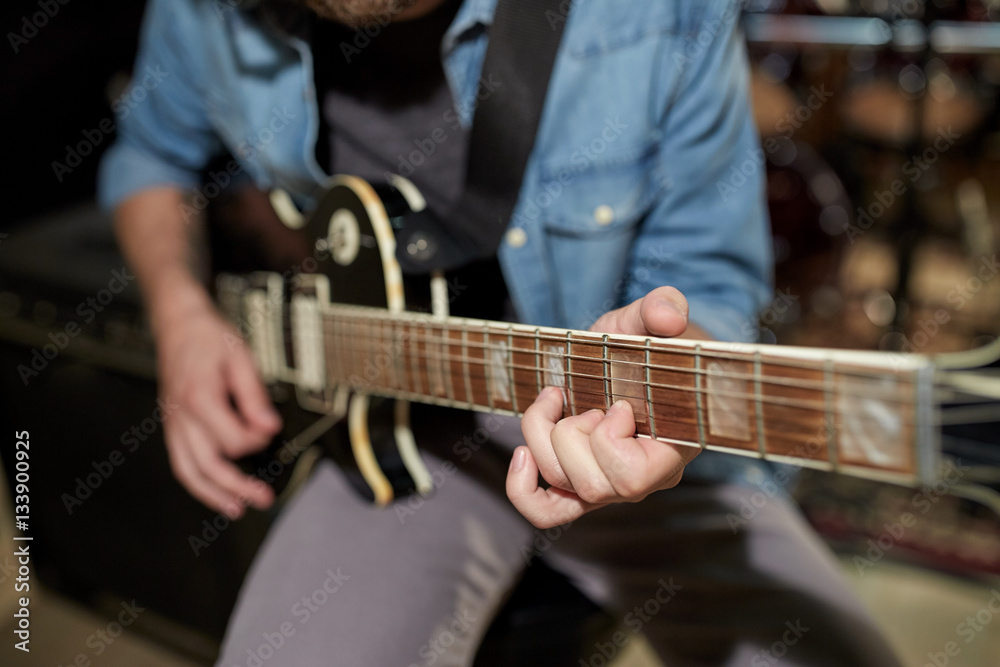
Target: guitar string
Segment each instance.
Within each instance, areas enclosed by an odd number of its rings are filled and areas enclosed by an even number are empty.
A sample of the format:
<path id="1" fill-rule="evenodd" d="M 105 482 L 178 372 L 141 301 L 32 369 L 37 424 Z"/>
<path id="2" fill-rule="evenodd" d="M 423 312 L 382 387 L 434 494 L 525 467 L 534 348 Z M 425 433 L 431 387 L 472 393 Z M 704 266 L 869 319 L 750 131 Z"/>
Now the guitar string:
<path id="1" fill-rule="evenodd" d="M 687 373 L 693 375 L 698 374 L 726 379 L 756 382 L 759 378 L 762 384 L 769 384 L 798 389 L 826 391 L 829 387 L 821 382 L 782 377 L 777 378 L 754 374 L 660 365 L 624 359 L 610 359 L 616 365 L 634 366 L 643 369 L 648 368 L 654 371 Z M 478 343 L 470 343 L 465 347 L 476 349 L 539 357 L 551 357 L 604 365 L 609 361 L 601 357 L 568 354 L 546 350 L 539 350 Z M 411 335 L 406 337 L 407 343 L 422 342 L 427 346 L 453 347 L 461 342 L 450 338 Z M 891 377 L 897 385 L 913 385 L 912 378 L 902 375 Z M 513 366 L 506 364 L 508 368 L 535 369 L 535 366 Z M 886 395 L 882 400 L 902 400 Z M 738 362 L 753 365 L 753 361 L 742 360 Z M 885 376 L 879 376 L 884 382 Z M 349 335 L 357 337 L 358 333 Z M 455 355 L 450 352 L 446 352 L 451 356 Z M 627 378 L 612 378 L 625 380 Z M 325 334 L 332 335 L 332 331 Z M 908 388 L 902 387 L 904 391 Z"/>
<path id="2" fill-rule="evenodd" d="M 680 391 L 686 393 L 698 393 L 711 396 L 724 396 L 756 403 L 759 399 L 764 404 L 800 409 L 811 410 L 824 413 L 828 411 L 825 403 L 812 402 L 787 397 L 769 396 L 758 399 L 755 394 L 732 391 L 694 387 L 690 386 L 648 382 L 641 380 L 626 378 L 611 378 L 613 383 L 626 382 L 632 385 L 647 386 L 656 389 Z M 444 372 L 444 368 L 430 370 L 432 361 L 437 360 L 439 365 L 460 363 L 469 365 L 470 372 L 477 370 L 484 371 L 476 374 L 475 379 L 486 382 L 485 371 L 490 362 L 480 358 L 451 355 L 445 356 L 425 350 L 420 354 L 421 350 L 416 350 L 418 358 L 422 356 L 429 364 L 419 367 L 430 380 L 439 372 Z M 531 373 L 534 377 L 540 369 L 544 374 L 547 369 L 537 367 L 505 363 L 503 368 L 511 370 L 510 380 L 512 384 L 537 387 L 537 383 L 518 378 L 515 369 Z M 562 375 L 602 382 L 606 380 L 605 376 L 570 371 L 561 373 Z M 629 398 L 645 402 L 645 396 L 639 396 L 623 393 L 614 393 L 614 398 Z M 347 351 L 347 358 L 357 362 L 350 352 L 366 352 L 360 347 L 350 347 Z M 607 392 L 586 392 L 598 396 L 607 397 Z M 911 402 L 896 400 L 902 405 L 911 406 Z M 421 386 L 421 378 L 417 378 L 414 384 Z M 403 359 L 414 356 L 403 352 Z M 581 390 L 574 390 L 578 395 Z M 879 399 L 888 401 L 892 399 Z"/>
<path id="3" fill-rule="evenodd" d="M 731 361 L 738 363 L 753 363 L 753 359 L 742 358 L 737 352 L 729 353 L 703 349 L 698 351 L 682 347 L 668 347 L 655 338 L 650 338 L 650 346 L 620 341 L 607 342 L 583 338 L 586 332 L 579 332 L 576 339 L 559 336 L 503 328 L 487 330 L 489 335 L 505 338 L 509 335 L 518 339 L 545 340 L 563 348 L 567 342 L 579 346 L 608 345 L 643 353 L 648 349 L 653 354 L 676 354 L 688 356 L 700 356 L 707 359 Z M 335 306 L 336 310 L 347 313 L 347 317 L 340 317 L 337 312 L 323 312 L 322 317 L 325 323 L 342 322 L 348 326 L 355 326 L 351 321 L 367 325 L 372 322 L 389 322 L 395 331 L 403 327 L 445 328 L 450 332 L 460 333 L 463 326 L 472 336 L 481 336 L 486 330 L 482 327 L 470 327 L 466 324 L 458 325 L 445 323 L 437 324 L 433 322 L 414 322 L 390 316 L 378 317 L 356 314 L 352 311 L 359 310 L 367 312 L 373 309 L 361 306 Z M 822 361 L 800 360 L 793 361 L 776 358 L 770 358 L 764 363 L 769 366 L 782 366 L 804 371 L 825 372 L 824 366 L 811 366 Z M 875 380 L 885 380 L 885 374 L 853 368 L 841 368 L 836 371 L 840 376 L 852 376 Z M 652 370 L 707 373 L 684 367 L 659 364 L 648 364 Z M 797 387 L 795 378 L 762 378 L 762 382 Z M 600 361 L 599 358 L 562 354 L 562 358 L 579 359 L 585 361 Z M 287 318 L 283 318 L 283 329 L 286 335 L 291 335 L 291 325 Z M 484 344 L 469 340 L 469 347 L 483 348 Z M 446 342 L 449 338 L 439 337 L 430 340 Z M 533 353 L 533 348 L 514 348 Z M 899 376 L 899 381 L 909 381 L 905 376 Z M 734 347 L 744 344 L 733 342 Z M 512 349 L 498 346 L 497 349 Z M 808 384 L 800 387 L 808 389 Z"/>
<path id="4" fill-rule="evenodd" d="M 703 388 L 690 386 L 651 382 L 640 379 L 610 377 L 613 383 L 625 382 L 643 387 L 647 386 L 657 389 L 692 392 L 737 398 L 756 402 L 758 400 L 755 393 Z M 481 358 L 431 351 L 426 348 L 415 350 L 418 361 L 421 356 L 431 362 L 436 361 L 438 365 L 459 363 L 484 368 L 493 364 L 492 360 Z M 804 409 L 825 410 L 825 407 L 816 407 L 808 402 L 790 397 L 768 396 L 760 400 L 767 404 L 773 404 Z M 519 370 L 534 374 L 540 370 L 544 373 L 549 372 L 548 368 L 531 365 L 515 364 L 512 359 L 502 364 L 504 368 L 510 370 L 513 381 L 522 384 L 529 385 L 536 384 L 529 381 L 519 381 L 515 372 Z M 878 395 L 863 395 L 863 398 L 912 405 L 913 401 L 905 397 Z M 562 371 L 561 375 L 604 382 L 608 377 L 601 375 L 571 371 Z M 745 378 L 719 373 L 707 373 L 709 378 L 717 377 L 725 381 L 737 380 L 755 382 L 757 378 L 750 376 Z M 369 351 L 361 346 L 351 346 L 347 352 L 364 353 Z M 605 361 L 590 357 L 570 357 L 574 359 L 584 359 L 604 365 Z M 341 335 L 341 348 L 348 338 L 364 338 L 358 335 Z M 825 393 L 829 388 L 799 387 L 807 390 Z M 511 349 L 498 346 L 494 348 L 484 348 L 511 353 Z M 634 396 L 623 394 L 615 394 L 624 397 L 646 400 L 641 396 Z M 325 336 L 332 339 L 336 337 L 332 332 L 326 332 Z M 413 357 L 414 355 L 403 351 L 403 357 Z M 645 368 L 645 364 L 634 363 L 633 365 Z M 560 359 L 565 359 L 568 355 L 562 355 Z M 536 354 L 532 351 L 525 354 Z M 651 364 L 651 370 L 655 370 Z"/>
<path id="5" fill-rule="evenodd" d="M 522 330 L 525 325 L 510 324 L 509 328 L 501 323 L 487 322 L 489 334 L 504 337 L 510 335 L 520 338 L 544 340 L 562 346 L 568 341 L 573 344 L 598 346 L 610 344 L 620 348 L 644 353 L 648 348 L 654 354 L 678 354 L 686 356 L 700 356 L 707 359 L 719 359 L 753 364 L 753 359 L 744 357 L 751 352 L 726 352 L 703 349 L 699 351 L 681 346 L 674 347 L 655 337 L 650 337 L 651 346 L 623 341 L 602 341 L 600 333 L 566 331 L 571 334 L 575 333 L 577 338 L 555 335 L 537 330 L 531 331 Z M 464 328 L 472 335 L 481 335 L 484 330 L 484 326 L 470 326 L 461 318 L 449 318 L 449 321 L 435 322 L 427 315 L 417 320 L 407 320 L 394 313 L 361 306 L 334 306 L 322 315 L 324 319 L 336 319 L 338 311 L 346 314 L 345 319 L 375 322 L 387 321 L 405 327 L 421 326 L 459 332 Z M 779 358 L 770 358 L 763 362 L 769 365 L 784 366 L 799 370 L 825 371 L 824 360 L 791 360 Z M 843 375 L 856 375 L 867 378 L 882 379 L 885 374 L 854 368 L 845 368 L 837 372 Z M 683 370 L 683 367 L 663 366 L 668 370 Z M 751 344 L 745 343 L 729 343 L 735 347 Z M 900 358 L 912 356 L 900 353 Z M 589 340 L 586 336 L 596 337 Z"/>
<path id="6" fill-rule="evenodd" d="M 644 368 L 648 365 L 652 371 L 698 373 L 736 379 L 756 380 L 758 376 L 676 366 L 619 360 L 613 362 L 640 366 Z M 782 378 L 766 377 L 762 375 L 760 379 L 762 383 L 782 385 L 795 388 L 810 389 L 818 388 L 825 390 L 825 384 L 817 387 L 817 383 L 793 378 Z M 534 348 L 520 348 L 497 345 L 486 345 L 482 342 L 468 341 L 467 347 L 494 351 L 515 352 L 525 354 L 535 354 Z M 437 337 L 415 335 L 411 333 L 403 337 L 409 342 L 433 342 L 440 345 L 457 344 L 457 340 L 441 336 Z M 868 379 L 885 381 L 885 375 L 865 373 L 851 369 L 837 370 L 839 376 L 860 376 Z M 602 357 L 596 357 L 559 353 L 560 358 L 596 363 L 606 363 Z M 582 341 L 569 339 L 570 344 L 588 346 L 601 346 L 605 345 L 623 347 L 621 343 L 605 343 L 601 341 Z M 792 366 L 796 369 L 820 373 L 825 372 L 823 368 L 803 368 L 799 366 Z M 892 376 L 900 383 L 911 383 L 911 379 L 904 375 Z M 504 338 L 508 337 L 508 331 L 493 331 L 489 335 Z M 548 338 L 554 342 L 558 342 L 563 349 L 567 342 L 567 338 Z M 673 350 L 657 350 L 649 347 L 652 354 L 672 354 Z M 730 361 L 752 364 L 754 360 L 732 357 Z M 636 345 L 628 347 L 638 352 L 645 352 L 647 347 Z M 483 330 L 469 330 L 469 333 L 481 335 Z M 702 351 L 701 356 L 711 358 L 712 353 Z M 769 359 L 764 365 L 773 365 Z M 520 337 L 529 337 L 528 333 Z"/>
<path id="7" fill-rule="evenodd" d="M 687 368 L 667 365 L 649 364 L 624 360 L 615 360 L 614 364 L 627 364 L 659 371 L 698 373 L 727 380 L 737 380 L 765 384 L 772 384 L 801 389 L 826 392 L 829 388 L 823 384 L 786 378 L 776 379 L 760 375 L 754 375 Z M 352 318 L 335 318 L 325 313 L 324 319 L 332 324 L 348 328 L 348 337 L 356 337 L 364 335 L 356 330 L 360 325 L 370 330 L 373 323 L 377 322 L 381 332 L 384 328 L 385 319 L 356 317 Z M 511 356 L 511 361 L 505 364 L 515 376 L 512 354 L 540 355 L 533 349 L 526 349 L 466 341 L 465 346 L 479 349 L 486 350 L 499 351 Z M 422 341 L 426 348 L 431 342 L 440 347 L 450 346 L 458 342 L 448 337 L 416 336 L 411 333 L 405 337 L 411 346 Z M 628 378 L 613 378 L 619 382 L 627 382 L 654 387 L 690 391 L 695 389 L 680 386 L 650 383 Z M 603 364 L 608 363 L 603 359 L 578 355 L 558 354 L 559 358 Z M 865 398 L 872 398 L 883 401 L 913 404 L 912 400 L 907 397 L 866 395 Z M 491 334 L 503 337 L 513 337 L 516 333 L 521 338 L 533 336 L 539 338 L 537 334 L 533 335 L 509 330 L 490 332 L 484 329 L 487 336 Z M 746 400 L 757 400 L 756 395 L 714 391 L 710 393 L 721 395 L 726 394 Z M 428 328 L 439 328 L 444 334 L 444 326 L 450 331 L 455 330 L 444 324 L 421 323 L 414 326 L 422 326 L 426 332 Z M 486 366 L 488 362 L 470 357 L 466 358 L 458 357 L 457 361 L 465 363 L 472 362 Z M 573 373 L 580 377 L 604 381 L 608 378 L 603 375 Z M 609 345 L 605 342 L 584 342 L 576 341 L 576 345 Z M 434 356 L 440 361 L 447 357 L 452 359 L 456 357 L 449 352 L 444 356 L 435 352 Z M 574 342 L 570 339 L 548 337 L 553 341 L 557 340 L 563 345 Z M 398 333 L 397 320 L 388 319 L 393 332 Z M 538 372 L 536 367 L 520 366 L 521 371 Z M 324 326 L 322 334 L 327 337 L 335 335 Z M 643 346 L 633 346 L 644 352 L 647 348 Z M 738 363 L 751 363 L 741 359 Z M 807 405 L 805 409 L 817 409 Z M 415 325 L 403 323 L 409 327 Z M 777 402 L 772 399 L 765 402 Z M 705 388 L 701 392 L 708 393 Z"/>

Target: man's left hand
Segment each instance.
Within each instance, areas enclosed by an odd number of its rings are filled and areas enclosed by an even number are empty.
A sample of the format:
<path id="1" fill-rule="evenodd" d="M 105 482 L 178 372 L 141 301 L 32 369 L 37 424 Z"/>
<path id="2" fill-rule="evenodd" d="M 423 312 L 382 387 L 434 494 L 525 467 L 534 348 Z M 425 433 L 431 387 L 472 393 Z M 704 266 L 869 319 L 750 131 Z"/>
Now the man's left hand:
<path id="1" fill-rule="evenodd" d="M 630 403 L 618 400 L 607 412 L 596 410 L 563 419 L 564 395 L 558 387 L 548 387 L 539 394 L 522 418 L 522 429 L 527 445 L 515 449 L 507 477 L 506 488 L 509 499 L 519 512 L 538 528 L 547 528 L 573 521 L 590 511 L 615 502 L 638 502 L 654 491 L 671 488 L 680 481 L 684 467 L 701 451 L 693 447 L 676 446 L 647 438 L 635 438 L 636 425 Z M 605 314 L 589 330 L 601 333 L 664 337 L 708 337 L 696 327 L 688 325 L 688 305 L 682 294 L 672 287 L 660 287 L 629 305 Z M 548 489 L 539 485 L 539 473 L 548 484 Z"/>

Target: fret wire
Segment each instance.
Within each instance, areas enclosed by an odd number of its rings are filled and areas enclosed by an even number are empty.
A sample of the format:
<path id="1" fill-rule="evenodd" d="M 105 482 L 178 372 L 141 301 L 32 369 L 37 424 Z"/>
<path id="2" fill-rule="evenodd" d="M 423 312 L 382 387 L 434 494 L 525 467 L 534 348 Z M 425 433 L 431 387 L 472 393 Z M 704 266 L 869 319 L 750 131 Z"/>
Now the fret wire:
<path id="1" fill-rule="evenodd" d="M 377 371 L 377 367 L 374 366 L 374 358 L 373 341 L 370 335 L 370 324 L 372 320 L 369 318 L 362 318 L 359 322 L 364 333 L 365 339 L 366 357 L 368 362 L 372 364 L 372 368 L 376 371 L 375 381 L 379 379 Z M 367 380 L 367 376 L 365 364 L 361 362 L 362 373 L 361 377 Z"/>
<path id="2" fill-rule="evenodd" d="M 568 396 L 572 416 L 577 414 L 573 377 L 572 364 L 572 332 L 567 330 L 565 343 L 566 349 L 566 370 L 567 384 L 569 389 Z"/>
<path id="3" fill-rule="evenodd" d="M 802 380 L 794 378 L 766 376 L 761 379 L 763 384 L 776 385 L 796 389 L 823 391 L 824 387 L 821 381 Z M 697 372 L 707 374 L 706 370 L 699 371 L 688 367 L 665 365 L 652 365 L 652 370 L 693 374 Z M 751 373 L 725 372 L 718 376 L 729 379 L 753 381 L 755 378 Z M 880 396 L 878 400 L 898 402 L 909 404 L 913 402 L 909 398 L 901 395 Z M 594 361 L 601 362 L 600 358 L 581 355 L 573 355 L 574 359 L 586 361 Z M 492 346 L 487 347 L 477 343 L 470 343 L 470 347 L 493 350 L 502 349 L 498 346 Z M 909 375 L 895 375 L 898 383 L 911 383 Z M 644 365 L 640 362 L 623 360 L 614 362 L 629 365 Z M 752 359 L 732 359 L 739 363 L 752 363 Z M 800 370 L 813 371 L 821 373 L 822 369 L 803 368 Z M 673 351 L 661 350 L 653 350 L 665 354 L 671 354 Z M 598 345 L 599 341 L 593 341 L 585 344 Z M 870 375 L 874 378 L 882 378 L 882 375 Z M 771 360 L 762 363 L 772 364 Z M 645 348 L 637 347 L 640 351 Z"/>
<path id="4" fill-rule="evenodd" d="M 832 360 L 827 360 L 825 364 L 824 373 L 824 393 L 825 413 L 827 422 L 826 427 L 826 437 L 829 459 L 834 470 L 839 469 L 839 458 L 837 449 L 835 424 L 834 417 L 834 392 L 835 388 L 834 377 L 834 366 Z"/>
<path id="5" fill-rule="evenodd" d="M 611 387 L 611 374 L 609 354 L 608 343 L 609 339 L 609 335 L 605 334 L 602 339 L 602 351 L 604 375 L 604 380 L 606 400 L 606 409 L 610 409 L 611 405 L 611 398 L 612 394 Z"/>
<path id="6" fill-rule="evenodd" d="M 702 391 L 702 376 L 700 372 L 695 374 L 696 386 L 696 411 L 699 442 L 699 446 L 704 450 L 705 444 L 705 436 Z M 701 369 L 701 356 L 696 353 L 700 351 L 701 345 L 695 345 L 696 354 L 694 358 L 695 368 L 700 371 Z"/>
<path id="7" fill-rule="evenodd" d="M 442 348 L 441 346 L 442 362 L 442 370 L 448 369 L 444 374 L 444 379 L 446 387 L 446 392 L 449 400 L 455 401 L 454 388 L 452 380 L 452 362 L 450 349 L 451 343 L 450 335 L 446 337 L 446 330 L 445 325 L 442 325 L 441 330 Z M 443 361 L 447 358 L 447 362 Z"/>
<path id="8" fill-rule="evenodd" d="M 422 393 L 421 388 L 422 387 L 419 369 L 419 348 L 414 348 L 418 341 L 414 333 L 413 327 L 416 326 L 416 322 L 411 322 L 409 330 L 410 332 L 409 347 L 411 359 L 410 360 L 410 368 L 413 379 L 412 383 L 416 389 L 416 393 Z"/>
<path id="9" fill-rule="evenodd" d="M 574 399 L 574 410 L 576 395 L 606 398 L 603 391 L 589 391 L 581 389 L 575 389 L 570 396 Z M 778 422 L 784 424 L 793 424 L 812 423 L 811 418 L 806 417 L 802 419 L 779 419 Z M 694 388 L 677 386 L 672 388 L 680 390 L 693 391 L 697 394 L 708 393 L 706 388 Z M 673 404 L 669 402 L 659 402 L 651 399 L 653 408 L 650 412 L 655 414 L 656 407 L 667 407 Z M 822 407 L 799 405 L 790 406 L 817 412 L 822 412 Z M 733 392 L 717 392 L 722 395 L 742 397 L 746 396 Z M 622 398 L 632 398 L 640 400 L 643 398 L 626 394 Z M 406 392 L 410 395 L 429 397 L 420 393 Z M 875 420 L 875 417 L 862 417 L 865 420 Z M 765 400 L 765 402 L 775 403 L 783 406 L 783 403 Z M 682 423 L 682 421 L 667 419 L 668 422 L 675 421 Z M 598 379 L 598 376 L 590 376 L 594 379 Z M 434 399 L 439 398 L 432 396 L 429 398 Z M 475 406 L 474 402 L 468 405 Z M 575 372 L 577 376 L 582 375 Z"/>
<path id="10" fill-rule="evenodd" d="M 370 360 L 371 359 L 370 346 L 370 341 L 364 335 L 364 318 L 359 318 L 355 323 L 355 331 L 358 331 L 364 340 L 364 357 Z M 357 367 L 356 365 L 357 373 L 359 378 L 365 378 L 365 366 L 361 357 L 356 360 Z"/>
<path id="11" fill-rule="evenodd" d="M 538 335 L 541 331 L 537 328 L 534 340 L 535 361 L 536 365 L 535 371 L 536 379 L 536 396 L 542 392 L 542 382 L 541 380 L 542 376 L 540 350 L 540 341 Z"/>
<path id="12" fill-rule="evenodd" d="M 761 383 L 762 368 L 761 367 L 761 356 L 758 350 L 754 356 L 754 374 L 755 378 L 754 382 L 755 404 L 755 415 L 758 439 L 758 450 L 763 457 L 767 454 L 766 448 L 765 435 L 763 424 L 763 395 Z"/>
<path id="13" fill-rule="evenodd" d="M 468 336 L 468 331 L 463 327 L 461 331 L 462 343 L 462 360 L 464 380 L 465 384 L 467 401 L 470 407 L 475 405 L 474 397 L 472 390 L 469 363 L 469 358 L 467 350 Z"/>
<path id="14" fill-rule="evenodd" d="M 800 426 L 813 424 L 815 419 L 811 416 L 803 416 L 796 418 L 779 418 L 775 420 L 778 425 L 789 425 Z M 435 403 L 448 399 L 439 397 L 421 393 L 405 392 L 408 396 L 412 396 L 416 402 Z M 603 399 L 603 392 L 576 390 L 575 395 L 596 397 Z M 382 387 L 371 388 L 371 393 L 378 395 L 389 393 L 395 390 Z M 878 422 L 878 416 L 871 416 L 859 415 L 858 419 L 864 422 Z M 683 419 L 673 419 L 663 417 L 659 419 L 664 422 L 681 424 L 688 423 Z M 674 403 L 653 401 L 653 407 L 672 407 Z M 454 405 L 464 407 L 469 407 L 464 403 L 458 400 Z M 513 411 L 497 408 L 490 410 L 494 412 Z M 480 407 L 477 403 L 474 408 Z"/>
<path id="15" fill-rule="evenodd" d="M 512 326 L 508 325 L 508 358 L 510 370 L 510 378 L 511 400 L 512 408 L 515 413 L 519 412 L 516 391 L 516 377 L 514 371 L 514 351 L 512 331 Z"/>
<path id="16" fill-rule="evenodd" d="M 405 324 L 401 323 L 396 332 L 398 340 L 397 368 L 399 369 L 402 384 L 410 391 L 414 390 L 413 384 L 409 369 L 407 367 L 407 361 L 406 356 L 409 343 L 408 333 Z"/>
<path id="17" fill-rule="evenodd" d="M 391 328 L 392 343 L 391 348 L 393 351 L 393 361 L 398 382 L 399 389 L 403 392 L 408 390 L 405 372 L 404 345 L 404 337 L 400 332 L 399 327 L 401 323 L 397 320 L 393 320 Z"/>
<path id="18" fill-rule="evenodd" d="M 441 378 L 438 377 L 438 366 L 434 363 L 434 352 L 437 341 L 428 334 L 433 333 L 433 324 L 424 323 L 422 329 L 424 336 L 424 348 L 421 360 L 426 369 L 428 384 L 428 394 L 437 397 L 441 382 Z"/>
<path id="19" fill-rule="evenodd" d="M 823 403 L 799 399 L 779 397 L 766 397 L 762 399 L 764 404 L 776 405 L 801 409 L 822 411 L 825 409 Z M 699 389 L 688 386 L 652 382 L 648 385 L 654 389 L 661 389 L 708 394 L 707 388 Z M 732 391 L 715 390 L 716 395 L 747 400 L 755 400 L 757 394 Z M 565 373 L 571 381 L 573 377 L 603 381 L 603 377 L 599 375 L 569 371 Z M 645 381 L 627 378 L 622 378 L 618 381 L 633 384 L 646 385 Z M 633 398 L 639 400 L 643 399 L 642 395 L 622 394 L 622 398 Z M 482 365 L 482 360 L 469 357 L 466 359 Z M 520 369 L 534 369 L 530 366 L 517 365 L 513 367 Z M 592 357 L 587 357 L 588 360 L 600 363 L 600 359 Z M 594 395 L 607 396 L 603 392 L 593 392 Z M 705 374 L 700 372 L 699 376 Z M 423 393 L 418 391 L 412 393 Z"/>
<path id="20" fill-rule="evenodd" d="M 353 341 L 353 336 L 350 335 L 350 329 L 352 325 L 352 320 L 344 320 L 342 328 L 342 343 L 344 351 L 344 369 L 345 381 L 349 381 L 353 373 L 353 358 L 348 352 L 348 344 Z"/>
<path id="21" fill-rule="evenodd" d="M 714 351 L 701 350 L 697 352 L 691 348 L 679 346 L 674 347 L 668 344 L 660 348 L 663 352 L 679 354 L 692 357 L 696 355 L 706 358 L 744 362 L 748 362 L 747 353 Z M 767 364 L 792 367 L 798 369 L 822 371 L 822 361 L 802 359 L 792 360 L 776 357 L 767 359 Z M 326 315 L 338 311 L 371 313 L 377 317 L 401 317 L 384 309 L 336 304 L 328 307 Z M 884 374 L 850 368 L 839 371 L 841 375 L 853 375 L 876 379 L 882 378 Z M 620 347 L 627 349 L 642 350 L 642 345 L 629 341 L 615 342 Z M 469 322 L 478 324 L 483 321 L 457 318 L 449 318 L 455 322 L 452 326 L 467 326 Z M 541 334 L 543 340 L 562 341 L 564 334 Z M 517 336 L 531 336 L 530 332 L 514 330 Z M 417 313 L 406 313 L 411 318 L 421 315 Z M 593 340 L 592 343 L 597 344 L 600 340 Z"/>
<path id="22" fill-rule="evenodd" d="M 381 353 L 387 354 L 392 348 L 386 345 L 387 338 L 385 332 L 385 320 L 378 321 L 372 320 L 373 339 L 382 346 Z M 383 370 L 386 380 L 386 386 L 391 389 L 395 389 L 394 367 L 391 363 L 391 357 L 387 357 L 390 363 L 386 364 Z M 377 328 L 377 334 L 374 332 Z"/>
<path id="23" fill-rule="evenodd" d="M 343 348 L 346 338 L 343 333 L 343 327 L 344 321 L 340 318 L 334 319 L 334 339 L 333 344 L 334 350 L 337 360 L 337 370 L 336 377 L 338 384 L 346 381 L 345 355 L 343 353 Z"/>
<path id="24" fill-rule="evenodd" d="M 377 320 L 369 319 L 366 324 L 371 350 L 371 355 L 369 359 L 378 375 L 382 378 L 381 383 L 388 387 L 391 387 L 391 382 L 386 368 L 381 368 L 377 361 L 379 359 L 380 351 L 378 348 L 378 342 L 382 340 L 381 337 L 376 337 L 374 326 Z"/>
<path id="25" fill-rule="evenodd" d="M 651 340 L 647 338 L 645 352 L 645 374 L 647 411 L 648 415 L 650 435 L 654 440 L 656 437 L 656 432 L 654 416 L 650 371 L 650 350 Z"/>
<path id="26" fill-rule="evenodd" d="M 351 377 L 361 377 L 358 373 L 358 364 L 360 359 L 360 355 L 352 355 L 351 360 Z M 358 319 L 355 319 L 348 323 L 348 328 L 351 338 L 357 340 L 358 338 L 357 326 L 358 324 Z"/>
<path id="27" fill-rule="evenodd" d="M 491 410 L 495 410 L 491 383 L 491 379 L 489 369 L 489 361 L 487 358 L 487 352 L 489 336 L 488 324 L 485 324 L 483 334 L 484 338 L 483 361 L 483 366 L 485 381 L 485 388 L 489 407 Z"/>
<path id="28" fill-rule="evenodd" d="M 431 397 L 421 394 L 415 394 L 388 389 L 373 391 L 373 394 L 417 402 L 459 408 L 465 408 L 464 403 L 451 401 L 446 398 L 436 397 Z M 830 463 L 802 456 L 775 454 L 768 454 L 766 459 L 794 463 L 798 465 L 820 465 L 827 470 Z M 734 447 L 730 445 L 707 442 L 703 449 L 723 451 L 738 455 L 750 455 L 757 456 L 755 452 Z M 670 437 L 656 438 L 661 442 L 667 442 L 689 446 L 698 447 L 697 442 L 675 440 Z M 492 411 L 498 414 L 508 414 L 519 417 L 509 409 L 497 409 Z M 813 423 L 810 421 L 788 421 L 786 422 L 800 427 Z M 685 424 L 684 420 L 668 419 L 669 423 Z M 483 406 L 475 406 L 475 410 L 481 410 Z M 887 468 L 890 473 L 893 469 Z"/>
<path id="29" fill-rule="evenodd" d="M 397 348 L 397 336 L 394 325 L 390 325 L 388 333 L 385 330 L 385 323 L 383 320 L 382 333 L 382 340 L 387 342 L 386 349 L 390 358 L 388 367 L 392 367 L 392 383 L 394 388 L 398 390 L 402 390 L 402 379 L 399 374 L 399 363 L 400 355 Z"/>

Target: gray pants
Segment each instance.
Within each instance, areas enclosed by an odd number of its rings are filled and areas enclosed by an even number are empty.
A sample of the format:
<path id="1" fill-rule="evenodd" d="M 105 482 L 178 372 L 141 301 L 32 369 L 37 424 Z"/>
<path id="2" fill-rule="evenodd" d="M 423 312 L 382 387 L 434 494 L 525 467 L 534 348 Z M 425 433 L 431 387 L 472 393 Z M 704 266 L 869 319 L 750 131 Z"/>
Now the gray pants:
<path id="1" fill-rule="evenodd" d="M 333 465 L 325 461 L 280 517 L 256 558 L 232 617 L 218 665 L 222 667 L 319 666 L 378 667 L 469 666 L 487 626 L 532 558 L 543 558 L 619 619 L 622 631 L 585 654 L 582 665 L 605 665 L 605 659 L 641 631 L 669 666 L 698 665 L 889 667 L 899 664 L 838 571 L 835 560 L 787 501 L 773 496 L 746 522 L 732 521 L 756 488 L 685 481 L 640 503 L 605 507 L 565 527 L 538 532 L 516 512 L 503 495 L 503 482 L 512 445 L 519 441 L 518 420 L 486 421 L 492 439 L 482 445 L 483 418 L 478 430 L 434 436 L 441 445 L 424 456 L 438 486 L 432 498 L 404 500 L 387 509 L 375 509 L 360 499 Z"/>

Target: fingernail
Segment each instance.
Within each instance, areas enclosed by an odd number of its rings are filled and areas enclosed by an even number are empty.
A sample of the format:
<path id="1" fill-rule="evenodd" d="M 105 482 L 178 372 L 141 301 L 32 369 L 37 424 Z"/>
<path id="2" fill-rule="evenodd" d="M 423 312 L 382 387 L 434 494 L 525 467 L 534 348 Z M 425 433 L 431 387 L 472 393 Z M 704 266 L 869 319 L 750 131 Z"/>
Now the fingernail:
<path id="1" fill-rule="evenodd" d="M 625 400 L 618 400 L 610 408 L 609 412 L 614 412 L 616 413 L 624 411 L 627 403 Z"/>
<path id="2" fill-rule="evenodd" d="M 515 451 L 511 463 L 511 471 L 516 473 L 523 469 L 526 461 L 526 453 L 524 447 L 518 447 Z"/>

